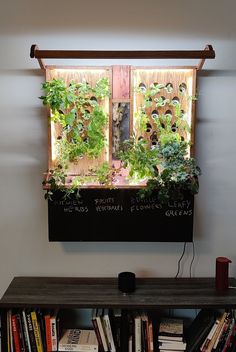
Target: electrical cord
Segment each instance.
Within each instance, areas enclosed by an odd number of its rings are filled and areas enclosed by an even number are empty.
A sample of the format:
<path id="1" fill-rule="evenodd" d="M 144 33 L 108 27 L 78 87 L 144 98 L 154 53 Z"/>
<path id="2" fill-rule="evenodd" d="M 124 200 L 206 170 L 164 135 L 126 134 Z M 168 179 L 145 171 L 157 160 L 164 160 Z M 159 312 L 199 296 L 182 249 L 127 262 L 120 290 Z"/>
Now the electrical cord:
<path id="1" fill-rule="evenodd" d="M 180 272 L 180 268 L 181 262 L 183 258 L 186 251 L 186 246 L 187 242 L 184 243 L 184 244 L 182 253 L 178 261 L 178 265 L 177 272 L 175 276 L 175 278 L 178 278 Z M 191 279 L 192 275 L 192 268 L 195 257 L 195 245 L 193 240 L 192 242 L 192 257 L 189 269 L 189 276 Z"/>
<path id="2" fill-rule="evenodd" d="M 175 276 L 175 278 L 179 278 L 178 277 L 180 271 L 180 267 L 181 261 L 184 256 L 186 248 L 186 244 L 187 242 L 184 243 L 184 244 L 182 253 L 178 261 L 178 267 L 177 272 Z"/>
<path id="3" fill-rule="evenodd" d="M 192 267 L 195 257 L 195 245 L 193 240 L 192 242 L 192 259 L 190 264 L 189 273 L 190 279 L 192 276 Z"/>

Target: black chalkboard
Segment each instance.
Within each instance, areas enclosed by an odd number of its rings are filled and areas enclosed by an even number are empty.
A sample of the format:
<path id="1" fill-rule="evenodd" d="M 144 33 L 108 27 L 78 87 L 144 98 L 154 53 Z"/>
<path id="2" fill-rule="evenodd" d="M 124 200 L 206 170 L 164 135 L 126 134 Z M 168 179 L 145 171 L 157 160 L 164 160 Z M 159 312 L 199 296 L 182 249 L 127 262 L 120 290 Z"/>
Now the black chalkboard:
<path id="1" fill-rule="evenodd" d="M 78 200 L 74 195 L 70 195 L 70 199 L 64 200 L 62 192 L 56 192 L 52 201 L 48 200 L 49 230 L 49 241 L 75 241 L 96 242 L 105 241 L 114 242 L 119 241 L 152 242 L 191 242 L 193 238 L 193 224 L 194 196 L 188 195 L 181 201 L 170 201 L 167 205 L 163 206 L 158 200 L 158 193 L 153 193 L 151 197 L 144 199 L 139 198 L 138 190 L 132 189 L 82 189 L 80 192 L 81 196 Z"/>

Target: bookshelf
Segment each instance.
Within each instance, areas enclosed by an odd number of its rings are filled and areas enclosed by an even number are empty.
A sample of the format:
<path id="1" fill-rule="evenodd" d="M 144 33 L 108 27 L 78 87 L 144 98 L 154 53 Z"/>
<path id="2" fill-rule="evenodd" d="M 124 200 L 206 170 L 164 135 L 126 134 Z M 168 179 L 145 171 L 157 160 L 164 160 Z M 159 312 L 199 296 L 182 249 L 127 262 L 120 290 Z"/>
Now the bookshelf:
<path id="1" fill-rule="evenodd" d="M 209 309 L 232 308 L 236 308 L 236 289 L 230 288 L 222 293 L 217 292 L 215 288 L 215 278 L 137 278 L 136 283 L 136 291 L 131 294 L 124 294 L 118 290 L 118 285 L 117 278 L 87 278 L 65 277 L 15 277 L 10 284 L 5 293 L 0 301 L 0 307 L 2 315 L 3 328 L 2 335 L 2 344 L 6 343 L 5 329 L 6 321 L 6 313 L 8 309 L 17 308 L 28 308 L 32 307 L 45 308 L 73 309 L 78 308 L 122 308 L 126 310 L 145 309 L 150 310 L 167 308 L 172 309 L 209 308 Z M 236 286 L 236 279 L 230 278 L 230 285 Z"/>

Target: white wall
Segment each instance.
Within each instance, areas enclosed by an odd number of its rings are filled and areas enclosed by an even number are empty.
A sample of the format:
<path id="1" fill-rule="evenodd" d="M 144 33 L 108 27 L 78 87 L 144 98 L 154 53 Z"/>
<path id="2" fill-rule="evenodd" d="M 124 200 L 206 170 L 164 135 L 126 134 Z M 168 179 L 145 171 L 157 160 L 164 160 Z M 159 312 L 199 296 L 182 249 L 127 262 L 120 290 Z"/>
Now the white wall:
<path id="1" fill-rule="evenodd" d="M 197 158 L 202 170 L 200 181 L 200 192 L 196 199 L 196 207 L 194 233 L 196 256 L 193 267 L 193 275 L 198 276 L 214 276 L 216 256 L 226 256 L 231 259 L 230 274 L 236 276 L 236 222 L 235 201 L 236 193 L 235 182 L 236 164 L 235 160 L 236 140 L 235 92 L 236 76 L 236 4 L 235 0 L 162 1 L 158 0 L 134 1 L 124 1 L 102 0 L 98 1 L 62 0 L 39 1 L 25 0 L 9 0 L 1 3 L 0 22 L 0 207 L 0 295 L 4 291 L 12 278 L 17 275 L 116 276 L 120 271 L 127 270 L 134 271 L 139 276 L 172 276 L 176 274 L 178 260 L 182 251 L 183 244 L 165 243 L 49 243 L 47 229 L 47 204 L 44 200 L 41 186 L 42 174 L 47 169 L 47 123 L 45 113 L 38 98 L 41 94 L 40 88 L 44 78 L 38 67 L 37 61 L 29 58 L 30 45 L 36 43 L 42 49 L 157 49 L 203 49 L 206 44 L 212 44 L 216 52 L 216 59 L 207 61 L 202 72 L 199 76 L 199 99 L 197 105 Z M 181 273 L 188 277 L 192 251 L 191 244 L 188 244 Z"/>

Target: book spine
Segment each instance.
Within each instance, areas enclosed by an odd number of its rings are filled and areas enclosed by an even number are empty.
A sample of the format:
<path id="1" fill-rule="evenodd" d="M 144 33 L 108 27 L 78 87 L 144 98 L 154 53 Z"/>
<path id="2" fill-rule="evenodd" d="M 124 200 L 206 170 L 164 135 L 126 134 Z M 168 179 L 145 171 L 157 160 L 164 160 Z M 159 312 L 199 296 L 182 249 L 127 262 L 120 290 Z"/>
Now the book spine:
<path id="1" fill-rule="evenodd" d="M 6 320 L 7 327 L 7 331 L 6 329 L 7 335 L 7 339 L 6 346 L 5 346 L 7 350 L 7 352 L 12 352 L 13 348 L 13 340 L 12 327 L 11 329 L 12 325 L 12 320 L 11 316 L 12 314 L 11 310 L 8 310 L 7 313 L 7 322 Z M 10 347 L 11 342 L 12 340 L 12 348 L 11 346 Z M 12 349 L 11 351 L 11 347 Z"/>
<path id="2" fill-rule="evenodd" d="M 102 342 L 104 351 L 107 352 L 108 352 L 108 347 L 105 334 L 104 331 L 101 319 L 103 318 L 99 315 L 99 314 L 98 312 L 96 318 L 98 327 Z"/>
<path id="3" fill-rule="evenodd" d="M 25 341 L 26 350 L 27 352 L 31 352 L 31 348 L 29 336 L 28 330 L 26 317 L 25 310 L 23 310 L 22 313 L 22 322 L 23 330 Z"/>
<path id="4" fill-rule="evenodd" d="M 231 328 L 230 326 L 229 332 L 224 345 L 221 351 L 221 352 L 225 352 L 229 350 L 230 348 L 230 346 L 236 331 L 236 324 L 234 320 L 231 323 Z"/>
<path id="5" fill-rule="evenodd" d="M 120 309 L 114 310 L 115 309 L 110 309 L 111 319 L 111 325 L 113 336 L 114 341 L 117 351 L 120 351 L 121 347 L 121 311 Z"/>
<path id="6" fill-rule="evenodd" d="M 50 319 L 50 315 L 46 315 L 44 316 L 45 322 L 45 327 L 46 343 L 47 351 L 50 352 L 52 351 L 52 339 L 51 332 Z"/>
<path id="7" fill-rule="evenodd" d="M 143 314 L 141 317 L 141 335 L 142 351 L 144 352 L 148 352 L 148 318 L 146 314 Z"/>
<path id="8" fill-rule="evenodd" d="M 99 332 L 97 321 L 95 317 L 93 317 L 92 320 L 93 327 L 98 341 L 99 349 L 100 352 L 104 352 L 103 344 L 102 341 L 101 336 Z"/>
<path id="9" fill-rule="evenodd" d="M 112 333 L 111 326 L 108 313 L 105 313 L 103 317 L 103 320 L 106 334 L 108 342 L 109 347 L 109 351 L 112 352 L 116 352 L 116 348 L 114 342 Z"/>
<path id="10" fill-rule="evenodd" d="M 52 350 L 53 352 L 57 351 L 57 336 L 56 321 L 56 317 L 55 315 L 50 318 L 50 328 L 51 332 L 52 346 Z"/>
<path id="11" fill-rule="evenodd" d="M 120 351 L 123 352 L 128 352 L 129 340 L 129 318 L 128 311 L 124 309 L 124 310 L 121 311 L 120 327 L 121 325 L 120 332 Z"/>
<path id="12" fill-rule="evenodd" d="M 148 352 L 153 352 L 154 348 L 153 339 L 153 325 L 151 320 L 148 320 Z"/>
<path id="13" fill-rule="evenodd" d="M 43 352 L 43 348 L 42 343 L 40 329 L 37 318 L 36 311 L 32 311 L 31 314 L 32 323 L 35 339 L 36 344 L 37 348 L 37 352 Z"/>
<path id="14" fill-rule="evenodd" d="M 42 311 L 39 309 L 38 308 L 36 314 L 37 318 L 40 332 L 41 339 L 43 352 L 44 351 L 46 350 L 46 337 L 45 330 L 44 317 Z"/>
<path id="15" fill-rule="evenodd" d="M 207 349 L 214 334 L 218 326 L 219 322 L 219 320 L 217 319 L 211 329 L 208 335 L 200 348 L 200 351 L 202 352 L 206 352 Z"/>
<path id="16" fill-rule="evenodd" d="M 16 315 L 17 319 L 17 323 L 19 328 L 19 334 L 20 342 L 20 346 L 21 352 L 25 352 L 26 351 L 25 349 L 25 345 L 24 336 L 22 322 L 20 313 L 17 313 Z"/>
<path id="17" fill-rule="evenodd" d="M 215 349 L 215 352 L 220 352 L 222 351 L 225 344 L 230 331 L 232 326 L 232 319 L 229 319 L 225 325 L 221 336 L 219 341 Z"/>
<path id="18" fill-rule="evenodd" d="M 31 318 L 31 314 L 32 313 L 28 312 L 26 314 L 26 319 L 28 330 L 30 342 L 31 350 L 33 352 L 38 352 L 37 349 L 34 333 L 34 331 Z"/>
<path id="19" fill-rule="evenodd" d="M 211 340 L 206 350 L 207 352 L 211 352 L 211 351 L 213 348 L 219 335 L 222 328 L 227 317 L 227 313 L 225 311 L 222 316 L 219 320 L 219 323 Z"/>
<path id="20" fill-rule="evenodd" d="M 12 324 L 12 310 L 8 310 L 7 313 L 7 346 L 8 344 L 7 349 L 10 352 L 14 352 L 14 343 L 13 339 Z M 3 349 L 4 351 L 4 348 Z"/>
<path id="21" fill-rule="evenodd" d="M 128 344 L 128 352 L 133 352 L 133 336 L 131 335 L 129 335 Z"/>
<path id="22" fill-rule="evenodd" d="M 11 316 L 12 328 L 13 340 L 14 342 L 15 352 L 21 352 L 20 345 L 19 329 L 18 327 L 17 318 L 16 314 L 15 314 Z"/>
<path id="23" fill-rule="evenodd" d="M 136 316 L 134 319 L 135 333 L 135 352 L 141 352 L 142 350 L 142 346 L 141 329 L 141 318 L 140 316 Z"/>

